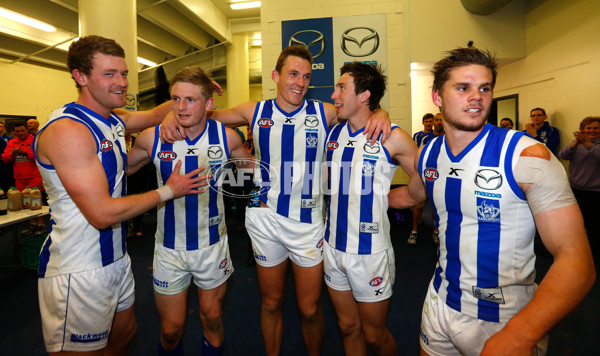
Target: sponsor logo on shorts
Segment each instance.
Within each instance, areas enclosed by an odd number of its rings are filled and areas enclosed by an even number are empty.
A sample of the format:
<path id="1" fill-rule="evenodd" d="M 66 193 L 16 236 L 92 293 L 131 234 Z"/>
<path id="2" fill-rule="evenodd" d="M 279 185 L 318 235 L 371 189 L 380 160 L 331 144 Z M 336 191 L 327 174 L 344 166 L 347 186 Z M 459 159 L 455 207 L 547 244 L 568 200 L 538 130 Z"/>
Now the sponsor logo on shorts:
<path id="1" fill-rule="evenodd" d="M 429 345 L 429 340 L 426 334 L 421 330 L 420 331 L 420 336 L 422 341 L 427 345 Z"/>
<path id="2" fill-rule="evenodd" d="M 369 285 L 374 287 L 377 286 L 381 285 L 382 282 L 383 284 L 383 277 L 374 277 L 369 283 Z"/>
<path id="3" fill-rule="evenodd" d="M 264 261 L 268 261 L 267 260 L 266 256 L 257 254 L 258 253 L 254 253 L 254 256 L 256 260 Z"/>
<path id="4" fill-rule="evenodd" d="M 472 286 L 473 296 L 478 299 L 498 304 L 505 304 L 505 302 L 502 291 L 502 288 L 481 288 L 476 286 Z"/>
<path id="5" fill-rule="evenodd" d="M 359 231 L 362 233 L 378 234 L 379 232 L 379 226 L 377 222 L 373 223 L 369 222 L 360 222 L 360 226 Z"/>
<path id="6" fill-rule="evenodd" d="M 105 139 L 101 142 L 100 147 L 101 151 L 105 152 L 108 151 L 112 150 L 113 145 L 112 142 L 106 139 Z"/>
<path id="7" fill-rule="evenodd" d="M 316 199 L 302 199 L 301 202 L 301 207 L 304 208 L 315 208 L 316 206 Z"/>
<path id="8" fill-rule="evenodd" d="M 322 248 L 323 244 L 323 238 L 322 238 L 317 242 L 316 247 L 318 248 Z"/>
<path id="9" fill-rule="evenodd" d="M 331 282 L 331 276 L 329 274 L 325 273 L 324 274 L 325 279 L 329 282 Z"/>
<path id="10" fill-rule="evenodd" d="M 439 174 L 437 170 L 433 168 L 427 168 L 424 172 L 424 176 L 427 181 L 432 181 L 436 180 L 439 176 Z"/>
<path id="11" fill-rule="evenodd" d="M 153 283 L 157 286 L 161 288 L 168 288 L 168 282 L 166 281 L 161 281 L 153 277 Z"/>
<path id="12" fill-rule="evenodd" d="M 222 269 L 227 267 L 228 263 L 228 259 L 226 258 L 224 259 L 220 262 L 219 269 Z"/>
<path id="13" fill-rule="evenodd" d="M 82 343 L 88 343 L 95 342 L 103 340 L 107 338 L 109 334 L 109 330 L 105 330 L 105 331 L 98 333 L 77 334 L 75 333 L 71 334 L 70 339 L 71 342 Z"/>
<path id="14" fill-rule="evenodd" d="M 209 226 L 212 226 L 220 224 L 223 220 L 222 214 L 217 216 L 211 217 L 209 219 Z"/>

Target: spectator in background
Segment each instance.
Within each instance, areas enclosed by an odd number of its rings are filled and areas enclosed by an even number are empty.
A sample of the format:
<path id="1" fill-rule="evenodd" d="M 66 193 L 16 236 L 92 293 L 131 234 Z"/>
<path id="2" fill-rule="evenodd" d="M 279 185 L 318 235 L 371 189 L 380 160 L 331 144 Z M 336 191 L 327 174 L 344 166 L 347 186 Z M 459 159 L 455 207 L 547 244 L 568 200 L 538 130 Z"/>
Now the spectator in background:
<path id="1" fill-rule="evenodd" d="M 24 123 L 19 123 L 14 126 L 14 130 L 16 137 L 9 141 L 2 155 L 2 161 L 8 164 L 13 163 L 13 174 L 16 188 L 22 192 L 27 186 L 31 188 L 36 187 L 44 193 L 43 201 L 46 202 L 44 188 L 42 178 L 36 165 L 32 148 L 33 136 L 28 131 Z M 23 234 L 29 234 L 33 233 L 40 234 L 45 232 L 45 228 L 44 217 L 39 217 L 30 220 L 30 227 L 20 232 Z"/>
<path id="2" fill-rule="evenodd" d="M 600 233 L 600 226 L 599 222 L 600 214 L 600 208 L 598 204 L 600 201 L 600 116 L 591 116 L 583 119 L 580 124 L 580 130 L 574 132 L 574 140 L 559 152 L 559 158 L 570 161 L 569 168 L 570 184 L 576 199 L 582 212 L 587 233 L 592 248 L 592 252 L 597 256 L 599 251 Z"/>
<path id="3" fill-rule="evenodd" d="M 503 118 L 500 123 L 500 127 L 511 129 L 515 128 L 514 127 L 514 124 L 512 120 L 509 118 Z"/>
<path id="4" fill-rule="evenodd" d="M 35 135 L 38 132 L 39 128 L 39 122 L 35 119 L 30 119 L 26 121 L 27 129 L 31 135 Z"/>
<path id="5" fill-rule="evenodd" d="M 547 121 L 547 116 L 545 110 L 542 108 L 533 108 L 530 112 L 531 123 L 526 124 L 526 130 L 524 130 L 529 135 L 538 141 L 546 145 L 552 153 L 557 154 L 560 141 L 559 131 L 556 127 L 550 126 Z"/>
<path id="6" fill-rule="evenodd" d="M 2 122 L 0 122 L 0 138 L 6 143 L 13 138 L 12 136 L 8 135 L 5 131 L 5 124 Z"/>
<path id="7" fill-rule="evenodd" d="M 422 118 L 423 130 L 418 132 L 413 135 L 413 139 L 416 143 L 418 147 L 423 145 L 430 139 L 435 136 L 432 132 L 433 122 L 434 115 L 430 113 L 426 113 Z"/>

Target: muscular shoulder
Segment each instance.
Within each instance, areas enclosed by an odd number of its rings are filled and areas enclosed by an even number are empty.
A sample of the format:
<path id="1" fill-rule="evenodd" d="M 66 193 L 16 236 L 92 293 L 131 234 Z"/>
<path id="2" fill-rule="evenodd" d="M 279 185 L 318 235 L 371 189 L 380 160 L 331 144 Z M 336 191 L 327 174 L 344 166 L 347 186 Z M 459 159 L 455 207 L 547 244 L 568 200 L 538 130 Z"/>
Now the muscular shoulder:
<path id="1" fill-rule="evenodd" d="M 551 153 L 545 145 L 540 143 L 535 144 L 527 147 L 521 151 L 520 156 L 521 157 L 530 157 L 539 158 L 547 160 L 551 160 Z"/>

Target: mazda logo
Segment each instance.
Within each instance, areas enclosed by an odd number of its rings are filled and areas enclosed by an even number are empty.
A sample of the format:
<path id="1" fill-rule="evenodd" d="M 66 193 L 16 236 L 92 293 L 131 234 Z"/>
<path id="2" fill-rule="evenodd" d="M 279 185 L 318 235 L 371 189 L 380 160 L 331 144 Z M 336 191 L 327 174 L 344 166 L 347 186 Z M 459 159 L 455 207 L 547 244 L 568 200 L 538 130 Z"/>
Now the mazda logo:
<path id="1" fill-rule="evenodd" d="M 365 153 L 372 154 L 376 154 L 380 152 L 380 146 L 378 142 L 377 142 L 373 145 L 370 144 L 370 142 L 368 142 L 364 144 L 363 149 Z"/>
<path id="2" fill-rule="evenodd" d="M 317 58 L 323 54 L 325 50 L 326 44 L 324 36 L 321 32 L 314 30 L 305 30 L 294 33 L 291 37 L 288 45 L 300 45 L 306 47 L 310 52 L 311 47 L 315 47 L 320 44 L 320 51 L 315 54 L 312 50 L 311 52 L 313 59 Z M 301 40 L 307 38 L 305 39 L 315 38 L 311 41 Z"/>
<path id="3" fill-rule="evenodd" d="M 474 181 L 476 185 L 482 189 L 491 190 L 499 189 L 503 182 L 502 175 L 498 172 L 494 170 L 490 169 L 479 169 L 476 174 Z"/>
<path id="4" fill-rule="evenodd" d="M 319 121 L 317 117 L 313 115 L 308 115 L 310 116 L 306 116 L 305 121 L 305 126 L 310 128 L 317 127 L 319 123 Z"/>
<path id="5" fill-rule="evenodd" d="M 377 51 L 379 46 L 379 36 L 376 30 L 368 27 L 354 27 L 348 29 L 342 34 L 341 41 L 341 48 L 346 55 L 353 57 L 363 57 L 371 55 Z M 368 42 L 369 43 L 364 49 L 363 45 Z"/>
<path id="6" fill-rule="evenodd" d="M 222 157 L 223 153 L 223 150 L 218 146 L 210 146 L 208 149 L 208 157 L 212 159 L 216 159 Z"/>

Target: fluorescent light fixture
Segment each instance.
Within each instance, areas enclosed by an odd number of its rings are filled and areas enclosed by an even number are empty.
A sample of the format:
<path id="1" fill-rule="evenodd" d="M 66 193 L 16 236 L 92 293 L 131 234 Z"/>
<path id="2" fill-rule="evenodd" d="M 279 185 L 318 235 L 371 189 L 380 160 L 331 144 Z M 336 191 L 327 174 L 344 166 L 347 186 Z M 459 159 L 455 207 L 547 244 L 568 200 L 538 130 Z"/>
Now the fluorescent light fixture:
<path id="1" fill-rule="evenodd" d="M 250 1 L 248 2 L 234 3 L 230 3 L 230 7 L 234 10 L 246 9 L 253 8 L 261 7 L 261 1 Z"/>
<path id="2" fill-rule="evenodd" d="M 153 62 L 143 58 L 139 57 L 137 57 L 137 62 L 144 65 L 152 67 L 157 66 L 157 63 Z"/>
<path id="3" fill-rule="evenodd" d="M 410 77 L 412 78 L 416 78 L 418 75 L 417 71 L 413 71 L 415 70 L 411 71 L 410 72 Z"/>
<path id="4" fill-rule="evenodd" d="M 261 46 L 262 44 L 262 40 L 260 39 L 253 39 L 252 42 L 251 42 L 253 46 Z"/>
<path id="5" fill-rule="evenodd" d="M 414 62 L 411 62 L 410 65 L 410 69 L 413 70 L 418 70 L 418 63 Z"/>
<path id="6" fill-rule="evenodd" d="M 34 19 L 20 14 L 0 7 L 0 16 L 22 24 L 42 30 L 46 32 L 52 32 L 56 31 L 56 28 L 48 24 Z"/>

